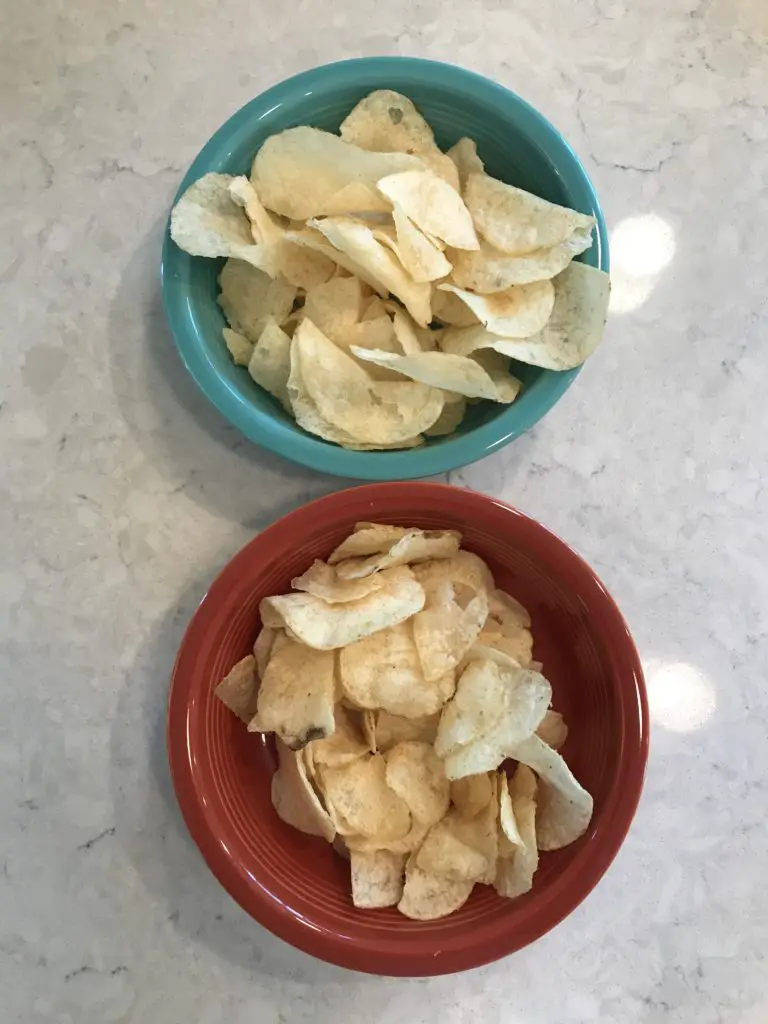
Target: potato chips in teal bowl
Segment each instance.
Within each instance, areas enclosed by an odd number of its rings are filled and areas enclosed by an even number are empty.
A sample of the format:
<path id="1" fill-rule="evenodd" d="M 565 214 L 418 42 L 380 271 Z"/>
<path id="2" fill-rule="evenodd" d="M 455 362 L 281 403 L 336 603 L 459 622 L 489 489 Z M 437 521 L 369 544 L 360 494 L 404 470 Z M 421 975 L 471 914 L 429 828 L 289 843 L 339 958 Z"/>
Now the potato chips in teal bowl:
<path id="1" fill-rule="evenodd" d="M 544 416 L 575 379 L 584 356 L 599 342 L 608 294 L 608 242 L 604 219 L 593 187 L 577 156 L 553 126 L 520 97 L 481 76 L 446 64 L 410 58 L 362 58 L 320 67 L 285 80 L 245 105 L 214 134 L 190 167 L 179 189 L 173 240 L 170 220 L 162 255 L 162 291 L 167 318 L 183 362 L 203 392 L 226 419 L 257 444 L 299 464 L 342 477 L 373 480 L 422 478 L 475 462 L 514 440 Z M 357 307 L 348 345 L 329 340 L 306 310 L 322 308 L 321 298 L 354 291 Z M 219 293 L 225 255 L 239 261 L 227 271 L 230 278 L 259 275 L 272 290 L 264 318 L 246 296 L 249 318 Z M 413 146 L 388 141 L 412 126 L 403 103 L 383 104 L 390 133 L 378 143 L 377 97 L 346 121 L 357 104 L 379 89 L 407 96 L 429 127 L 413 131 Z M 309 260 L 287 271 L 289 287 L 270 261 L 267 232 L 304 246 Z M 367 151 L 349 172 L 344 160 L 351 144 Z M 291 148 L 306 138 L 301 178 Z M 374 319 L 391 335 L 387 343 L 372 341 Z M 321 132 L 290 132 L 261 150 L 268 139 L 303 125 Z M 317 274 L 332 280 L 313 294 Z M 314 202 L 332 180 L 337 191 Z M 260 163 L 249 185 L 255 155 L 261 151 Z M 188 187 L 208 174 L 197 193 Z"/>

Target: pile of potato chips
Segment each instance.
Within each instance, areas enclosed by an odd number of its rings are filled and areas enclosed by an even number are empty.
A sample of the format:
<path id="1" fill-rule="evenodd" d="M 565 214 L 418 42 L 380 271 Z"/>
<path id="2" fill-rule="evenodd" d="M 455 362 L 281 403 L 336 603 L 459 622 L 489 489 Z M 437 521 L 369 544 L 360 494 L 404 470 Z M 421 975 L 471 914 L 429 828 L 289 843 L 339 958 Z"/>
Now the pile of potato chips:
<path id="1" fill-rule="evenodd" d="M 272 800 L 279 817 L 299 830 L 325 839 L 350 860 L 352 900 L 360 908 L 396 907 L 409 918 L 427 920 L 443 917 L 464 905 L 476 883 L 493 885 L 501 896 L 515 898 L 531 889 L 540 851 L 559 849 L 583 835 L 592 815 L 592 801 L 557 751 L 568 733 L 561 716 L 550 708 L 552 688 L 533 659 L 529 614 L 513 597 L 497 589 L 489 569 L 479 557 L 460 548 L 461 534 L 358 522 L 353 533 L 329 556 L 292 581 L 293 593 L 264 599 L 260 607 L 262 627 L 251 654 L 238 663 L 216 688 L 216 695 L 254 731 L 275 733 L 280 764 L 272 780 Z M 510 778 L 501 766 L 508 758 L 519 763 Z"/>
<path id="2" fill-rule="evenodd" d="M 362 450 L 415 447 L 427 437 L 449 434 L 462 422 L 468 401 L 511 403 L 522 387 L 510 370 L 512 360 L 561 371 L 580 365 L 601 341 L 609 295 L 608 274 L 572 260 L 591 246 L 594 218 L 554 204 L 486 175 L 474 143 L 465 137 L 445 154 L 438 149 L 431 129 L 410 99 L 383 89 L 361 100 L 341 124 L 338 136 L 312 127 L 295 127 L 268 138 L 255 156 L 250 178 L 210 172 L 187 189 L 172 211 L 171 234 L 178 247 L 195 256 L 228 258 L 220 277 L 220 304 L 230 326 L 222 332 L 231 356 L 308 432 L 347 448 Z"/>

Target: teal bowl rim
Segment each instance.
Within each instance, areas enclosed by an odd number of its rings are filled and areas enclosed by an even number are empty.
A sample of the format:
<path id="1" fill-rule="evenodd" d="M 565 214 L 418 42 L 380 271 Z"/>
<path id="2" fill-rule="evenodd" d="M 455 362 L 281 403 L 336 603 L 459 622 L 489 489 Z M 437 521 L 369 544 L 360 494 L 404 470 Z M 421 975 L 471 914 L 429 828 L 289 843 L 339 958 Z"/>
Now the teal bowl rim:
<path id="1" fill-rule="evenodd" d="M 291 461 L 334 476 L 364 480 L 406 480 L 432 476 L 466 466 L 499 450 L 530 429 L 556 404 L 578 375 L 581 366 L 569 371 L 544 371 L 539 381 L 548 385 L 533 403 L 514 403 L 490 421 L 432 446 L 393 452 L 354 452 L 299 432 L 257 409 L 229 386 L 216 372 L 199 337 L 181 330 L 183 301 L 167 283 L 171 265 L 180 253 L 170 237 L 170 215 L 165 230 L 160 272 L 164 311 L 181 360 L 203 393 L 220 413 L 249 439 Z M 259 94 L 233 114 L 213 135 L 198 154 L 180 183 L 173 204 L 194 180 L 208 172 L 231 136 L 260 112 L 271 110 L 333 74 L 340 84 L 359 85 L 360 76 L 408 75 L 412 80 L 433 86 L 436 71 L 453 75 L 456 88 L 473 96 L 477 101 L 495 104 L 514 104 L 523 115 L 523 131 L 533 137 L 533 129 L 547 137 L 550 148 L 562 150 L 552 165 L 558 174 L 563 159 L 571 162 L 571 169 L 588 193 L 596 225 L 597 264 L 600 270 L 609 271 L 609 248 L 606 221 L 594 187 L 577 154 L 556 128 L 543 115 L 513 91 L 477 73 L 445 62 L 407 57 L 374 57 L 353 59 L 322 65 L 293 76 Z"/>

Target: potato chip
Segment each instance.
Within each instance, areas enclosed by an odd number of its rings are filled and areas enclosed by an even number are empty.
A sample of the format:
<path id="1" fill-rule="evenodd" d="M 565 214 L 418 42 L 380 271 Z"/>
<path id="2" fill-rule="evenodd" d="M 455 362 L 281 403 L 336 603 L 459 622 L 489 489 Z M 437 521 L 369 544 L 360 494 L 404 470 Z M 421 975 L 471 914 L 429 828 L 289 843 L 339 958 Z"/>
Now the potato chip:
<path id="1" fill-rule="evenodd" d="M 443 179 L 430 170 L 409 170 L 383 177 L 376 183 L 379 192 L 401 208 L 402 212 L 422 231 L 443 241 L 454 248 L 474 250 L 480 248 L 469 211 L 457 191 Z"/>
<path id="2" fill-rule="evenodd" d="M 519 765 L 514 776 L 509 785 L 511 805 L 521 843 L 516 845 L 507 857 L 499 857 L 494 885 L 499 895 L 508 898 L 514 898 L 527 892 L 532 888 L 534 875 L 538 865 L 538 851 L 536 837 L 536 792 L 537 786 L 535 776 L 525 765 Z"/>
<path id="3" fill-rule="evenodd" d="M 330 736 L 335 729 L 334 714 L 335 692 L 334 664 L 335 658 L 331 652 L 314 650 L 291 640 L 287 640 L 279 649 L 273 648 L 259 688 L 256 713 L 248 725 L 249 731 L 274 732 L 292 749 L 301 748 L 314 739 Z"/>
<path id="4" fill-rule="evenodd" d="M 277 638 L 280 635 L 284 636 L 279 630 L 272 628 L 262 627 L 253 646 L 253 654 L 256 660 L 256 671 L 260 680 L 263 676 L 274 646 Z"/>
<path id="5" fill-rule="evenodd" d="M 385 850 L 379 850 L 368 853 L 352 850 L 350 854 L 352 898 L 355 907 L 369 909 L 396 906 L 403 895 L 405 857 Z"/>
<path id="6" fill-rule="evenodd" d="M 235 331 L 228 328 L 224 328 L 222 333 L 225 344 L 235 365 L 247 366 L 253 353 L 254 345 L 250 340 L 243 335 Z"/>
<path id="7" fill-rule="evenodd" d="M 355 728 L 348 713 L 338 704 L 335 709 L 335 728 L 332 734 L 328 737 L 311 741 L 306 748 L 316 770 L 326 767 L 339 767 L 368 756 L 370 752 L 367 745 Z"/>
<path id="8" fill-rule="evenodd" d="M 270 321 L 265 326 L 253 350 L 248 365 L 248 372 L 254 381 L 279 400 L 288 413 L 292 412 L 287 386 L 290 374 L 290 361 L 291 339 L 274 321 Z"/>
<path id="9" fill-rule="evenodd" d="M 391 369 L 423 384 L 469 397 L 488 399 L 506 404 L 512 403 L 519 393 L 522 383 L 507 373 L 493 374 L 488 372 L 471 358 L 440 352 L 424 352 L 414 355 L 400 355 L 380 350 L 371 351 L 353 347 L 352 352 L 360 360 Z"/>
<path id="10" fill-rule="evenodd" d="M 422 166 L 417 158 L 401 153 L 373 153 L 345 142 L 337 136 L 312 127 L 298 126 L 269 137 L 255 156 L 251 173 L 251 180 L 264 205 L 270 210 L 293 219 L 303 220 L 327 213 L 333 208 L 332 202 L 341 190 L 350 185 L 364 186 L 356 190 L 355 203 L 360 209 L 388 211 L 389 207 L 375 192 L 376 181 L 386 175 Z M 368 196 L 369 205 L 362 206 Z"/>
<path id="11" fill-rule="evenodd" d="M 485 808 L 478 814 L 470 818 L 464 816 L 455 808 L 451 808 L 442 819 L 431 828 L 416 855 L 416 864 L 425 873 L 446 878 L 450 881 L 479 881 L 495 869 L 498 847 L 496 828 L 495 799 L 493 794 L 494 805 L 487 814 Z"/>
<path id="12" fill-rule="evenodd" d="M 484 593 L 489 596 L 495 587 L 493 577 L 488 567 L 480 557 L 473 553 L 462 549 L 452 558 L 413 565 L 413 573 L 426 589 L 447 579 L 457 587 L 466 587 L 474 594 Z"/>
<path id="13" fill-rule="evenodd" d="M 364 307 L 360 319 L 361 323 L 371 320 L 375 320 L 387 314 L 387 308 L 384 302 L 378 295 L 375 295 L 364 301 Z"/>
<path id="14" fill-rule="evenodd" d="M 445 877 L 425 873 L 417 865 L 413 854 L 406 865 L 405 884 L 402 898 L 398 904 L 398 910 L 409 919 L 425 921 L 441 918 L 454 912 L 466 903 L 472 892 L 475 883 L 471 881 L 449 882 Z"/>
<path id="15" fill-rule="evenodd" d="M 396 839 L 388 839 L 380 837 L 370 837 L 353 834 L 346 836 L 345 840 L 350 850 L 355 850 L 361 852 L 374 852 L 378 850 L 385 850 L 398 855 L 408 855 L 420 847 L 429 829 L 427 825 L 412 819 L 410 831 L 403 837 Z"/>
<path id="16" fill-rule="evenodd" d="M 386 286 L 380 281 L 372 276 L 368 269 L 345 253 L 331 245 L 322 233 L 314 228 L 301 227 L 292 229 L 286 232 L 286 239 L 291 242 L 323 255 L 337 264 L 337 269 L 331 279 L 345 279 L 345 274 L 357 277 L 384 297 L 388 294 Z"/>
<path id="17" fill-rule="evenodd" d="M 334 277 L 327 282 L 307 290 L 302 315 L 313 322 L 317 328 L 338 345 L 347 329 L 360 321 L 363 298 L 363 285 L 360 279 L 356 277 L 340 278 Z"/>
<path id="18" fill-rule="evenodd" d="M 478 644 L 483 645 L 487 655 L 491 652 L 498 652 L 512 660 L 519 666 L 531 668 L 533 640 L 530 630 L 521 627 L 512 635 L 506 635 L 502 633 L 494 632 L 484 629 L 478 639 Z"/>
<path id="19" fill-rule="evenodd" d="M 297 244 L 284 237 L 277 254 L 278 267 L 281 275 L 288 283 L 305 290 L 326 282 L 334 275 L 337 265 L 335 261 L 322 253 Z"/>
<path id="20" fill-rule="evenodd" d="M 349 217 L 327 217 L 323 219 L 309 221 L 309 226 L 321 232 L 334 248 L 351 259 L 351 265 L 363 269 L 362 275 L 384 298 L 389 291 L 400 299 L 418 324 L 426 328 L 431 320 L 431 289 L 429 283 L 414 282 L 392 251 L 375 238 L 372 228 L 362 220 Z"/>
<path id="21" fill-rule="evenodd" d="M 499 858 L 512 857 L 517 849 L 524 846 L 524 841 L 521 836 L 515 815 L 506 774 L 501 770 L 498 774 L 499 833 Z"/>
<path id="22" fill-rule="evenodd" d="M 461 816 L 470 818 L 474 817 L 488 807 L 493 798 L 493 790 L 489 773 L 481 773 L 450 782 L 450 795 L 451 801 Z"/>
<path id="23" fill-rule="evenodd" d="M 326 804 L 340 813 L 355 834 L 385 840 L 396 840 L 407 835 L 411 827 L 411 815 L 405 802 L 388 787 L 386 780 L 386 764 L 383 756 L 376 753 L 338 767 L 321 769 L 319 778 Z"/>
<path id="24" fill-rule="evenodd" d="M 432 299 L 432 308 L 434 318 L 442 323 L 450 326 L 465 327 L 479 325 L 479 319 L 471 309 L 454 293 L 437 288 L 434 289 Z"/>
<path id="25" fill-rule="evenodd" d="M 476 594 L 463 607 L 456 598 L 453 584 L 447 579 L 425 587 L 426 599 L 424 609 L 414 616 L 413 623 L 414 639 L 426 680 L 437 678 L 456 667 L 478 638 L 487 616 L 488 604 L 485 593 Z"/>
<path id="26" fill-rule="evenodd" d="M 396 232 L 397 254 L 401 262 L 415 282 L 430 282 L 444 277 L 451 273 L 452 266 L 443 253 L 409 218 L 397 203 L 393 208 L 393 215 Z"/>
<path id="27" fill-rule="evenodd" d="M 296 295 L 296 288 L 282 280 L 273 280 L 262 271 L 238 259 L 228 259 L 218 277 L 221 293 L 217 299 L 227 320 L 233 329 L 244 335 L 254 344 L 258 341 L 266 325 L 271 321 L 279 325 L 285 321 L 291 312 Z"/>
<path id="28" fill-rule="evenodd" d="M 364 578 L 387 568 L 430 560 L 450 558 L 458 554 L 461 535 L 456 531 L 425 531 L 413 528 L 405 533 L 386 550 L 366 557 L 345 559 L 336 563 L 336 571 L 340 579 L 357 579 Z"/>
<path id="29" fill-rule="evenodd" d="M 265 625 L 274 627 L 287 626 L 303 643 L 313 648 L 326 651 L 334 649 L 351 645 L 362 638 L 402 622 L 421 609 L 425 599 L 424 591 L 409 569 L 404 566 L 385 570 L 380 575 L 380 588 L 360 599 L 339 604 L 331 605 L 309 594 L 294 594 L 265 598 L 260 605 L 261 618 Z M 360 707 L 372 706 L 356 701 Z M 432 707 L 426 714 L 437 709 Z"/>
<path id="30" fill-rule="evenodd" d="M 316 559 L 312 566 L 305 573 L 291 581 L 292 588 L 312 595 L 330 604 L 344 603 L 362 598 L 381 588 L 381 578 L 375 575 L 364 578 L 347 580 L 339 578 L 333 566 Z"/>
<path id="31" fill-rule="evenodd" d="M 371 753 L 375 753 L 379 752 L 376 738 L 376 725 L 379 712 L 369 709 L 365 709 L 360 712 L 361 718 L 361 724 L 364 738 Z"/>
<path id="32" fill-rule="evenodd" d="M 455 688 L 455 677 L 452 671 L 432 681 L 425 680 L 414 641 L 411 623 L 402 623 L 348 645 L 341 651 L 339 665 L 341 682 L 345 695 L 359 707 L 372 709 L 377 708 L 405 718 L 421 719 L 438 711 L 452 696 Z M 396 569 L 385 572 L 398 572 L 404 570 Z"/>
<path id="33" fill-rule="evenodd" d="M 448 150 L 446 155 L 452 160 L 456 167 L 459 176 L 460 186 L 463 192 L 466 185 L 470 173 L 484 173 L 484 165 L 477 153 L 476 143 L 471 139 L 464 137 Z"/>
<path id="34" fill-rule="evenodd" d="M 595 222 L 594 218 L 555 204 L 484 174 L 475 172 L 469 174 L 464 191 L 464 199 L 478 232 L 496 249 L 511 255 L 524 255 L 559 244 L 578 232 L 590 231 Z"/>
<path id="35" fill-rule="evenodd" d="M 386 755 L 386 780 L 388 785 L 407 804 L 413 819 L 431 827 L 445 815 L 449 805 L 449 785 L 442 763 L 429 743 L 410 741 L 397 744 Z"/>
<path id="36" fill-rule="evenodd" d="M 267 247 L 254 243 L 249 221 L 244 210 L 232 197 L 229 191 L 229 184 L 233 180 L 231 175 L 209 173 L 194 182 L 176 203 L 171 214 L 170 234 L 173 240 L 180 249 L 192 255 L 211 258 L 234 257 L 268 271 L 275 269 Z"/>
<path id="37" fill-rule="evenodd" d="M 489 604 L 489 612 L 491 617 L 499 622 L 502 633 L 511 634 L 519 627 L 530 628 L 531 624 L 531 617 L 526 608 L 510 594 L 496 587 L 490 595 Z"/>
<path id="38" fill-rule="evenodd" d="M 528 338 L 542 330 L 551 316 L 555 301 L 555 290 L 551 281 L 545 280 L 526 285 L 514 286 L 506 291 L 490 295 L 480 295 L 460 289 L 450 284 L 440 284 L 438 289 L 453 293 L 472 310 L 487 330 L 504 338 Z"/>
<path id="39" fill-rule="evenodd" d="M 374 740 L 376 748 L 379 752 L 386 753 L 400 742 L 416 741 L 433 745 L 437 730 L 440 715 L 439 711 L 427 716 L 410 719 L 395 715 L 383 710 L 370 713 L 375 716 L 374 723 Z"/>
<path id="40" fill-rule="evenodd" d="M 282 241 L 284 232 L 282 227 L 276 222 L 262 204 L 255 190 L 245 175 L 235 177 L 229 182 L 228 189 L 231 196 L 235 203 L 243 208 L 250 223 L 253 240 L 259 245 L 279 245 Z"/>
<path id="41" fill-rule="evenodd" d="M 551 709 L 546 712 L 546 713 L 541 723 L 536 731 L 536 735 L 545 743 L 554 750 L 559 750 L 564 744 L 567 738 L 568 732 L 568 728 L 561 714 Z"/>
<path id="42" fill-rule="evenodd" d="M 218 684 L 214 691 L 215 696 L 239 718 L 248 724 L 256 710 L 256 696 L 258 685 L 258 677 L 256 673 L 256 659 L 250 654 L 239 661 Z"/>
<path id="43" fill-rule="evenodd" d="M 568 266 L 574 257 L 589 249 L 592 243 L 591 228 L 583 231 L 577 231 L 563 242 L 546 249 L 540 249 L 523 256 L 509 256 L 481 240 L 480 250 L 476 252 L 449 250 L 449 256 L 453 265 L 453 282 L 460 287 L 484 294 L 502 292 L 514 285 L 520 285 L 553 278 Z"/>
<path id="44" fill-rule="evenodd" d="M 334 564 L 343 560 L 381 553 L 389 550 L 394 543 L 412 531 L 408 528 L 385 524 L 361 522 L 356 524 L 354 532 L 332 551 L 327 560 L 329 564 Z"/>
<path id="45" fill-rule="evenodd" d="M 326 215 L 354 216 L 363 216 L 373 211 L 381 211 L 381 216 L 387 216 L 383 212 L 374 188 L 359 182 L 351 182 L 330 197 L 324 205 L 324 211 Z"/>
<path id="46" fill-rule="evenodd" d="M 331 342 L 306 318 L 299 326 L 292 341 L 292 359 L 294 350 L 299 354 L 303 382 L 322 417 L 359 442 L 378 445 L 391 445 L 414 437 L 437 420 L 444 405 L 444 395 L 437 389 L 409 382 L 376 382 L 349 356 Z"/>
<path id="47" fill-rule="evenodd" d="M 292 751 L 278 739 L 276 743 L 279 765 L 272 777 L 271 788 L 272 803 L 279 817 L 288 824 L 307 834 L 321 836 L 329 842 L 333 842 L 336 831 L 330 818 L 318 798 L 306 773 L 306 768 L 300 751 Z"/>
<path id="48" fill-rule="evenodd" d="M 539 798 L 537 808 L 536 831 L 539 850 L 556 850 L 573 842 L 585 832 L 591 819 L 593 808 L 593 798 L 577 781 L 561 756 L 534 734 L 510 749 L 510 756 L 531 768 L 539 777 Z"/>
<path id="49" fill-rule="evenodd" d="M 451 434 L 459 427 L 466 413 L 467 402 L 464 397 L 460 396 L 458 401 L 445 404 L 441 414 L 432 426 L 426 429 L 423 433 L 428 437 L 437 437 Z"/>

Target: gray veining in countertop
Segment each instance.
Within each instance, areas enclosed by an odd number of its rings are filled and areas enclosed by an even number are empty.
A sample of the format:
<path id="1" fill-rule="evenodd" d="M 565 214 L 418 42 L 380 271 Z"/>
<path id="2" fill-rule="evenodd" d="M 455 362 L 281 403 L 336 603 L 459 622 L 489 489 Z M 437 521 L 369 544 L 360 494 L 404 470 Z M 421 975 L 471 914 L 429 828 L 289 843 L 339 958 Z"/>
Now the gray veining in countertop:
<path id="1" fill-rule="evenodd" d="M 768 7 L 764 0 L 505 0 L 325 3 L 51 0 L 15 5 L 5 0 L 0 41 L 0 298 L 3 363 L 0 398 L 0 611 L 3 646 L 0 735 L 0 990 L 7 1024 L 343 1024 L 364 1019 L 376 1024 L 764 1024 L 768 1019 L 768 790 L 768 493 L 767 251 L 768 205 Z M 233 110 L 279 78 L 328 59 L 383 53 L 429 56 L 463 64 L 518 90 L 559 126 L 584 158 L 602 196 L 613 234 L 615 291 L 606 343 L 548 419 L 515 445 L 450 479 L 512 501 L 559 533 L 595 566 L 618 600 L 634 631 L 648 675 L 654 730 L 647 786 L 634 827 L 612 869 L 592 896 L 552 934 L 505 962 L 459 977 L 402 982 L 352 975 L 313 961 L 266 934 L 232 903 L 206 870 L 181 825 L 166 773 L 162 730 L 167 678 L 184 625 L 214 572 L 255 532 L 287 510 L 342 483 L 293 468 L 242 441 L 199 396 L 177 360 L 163 321 L 157 289 L 160 232 L 179 177 L 206 138 Z"/>

